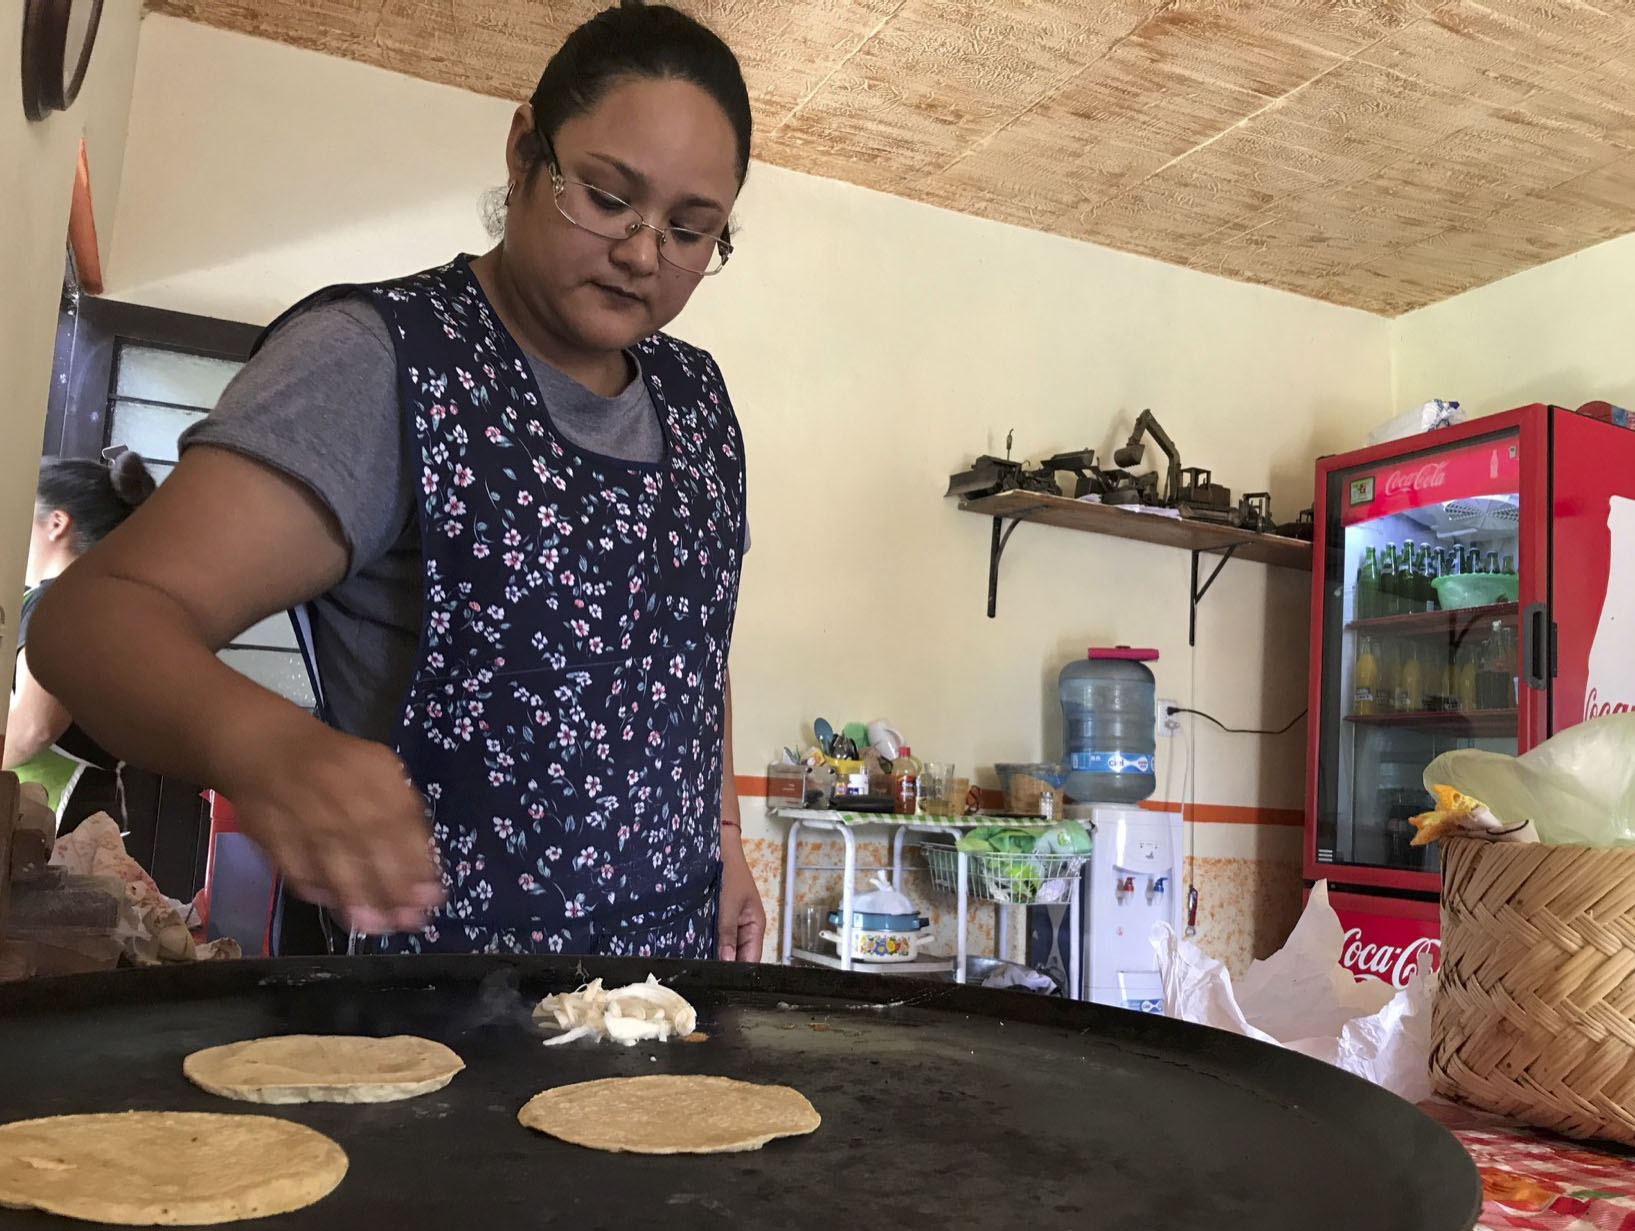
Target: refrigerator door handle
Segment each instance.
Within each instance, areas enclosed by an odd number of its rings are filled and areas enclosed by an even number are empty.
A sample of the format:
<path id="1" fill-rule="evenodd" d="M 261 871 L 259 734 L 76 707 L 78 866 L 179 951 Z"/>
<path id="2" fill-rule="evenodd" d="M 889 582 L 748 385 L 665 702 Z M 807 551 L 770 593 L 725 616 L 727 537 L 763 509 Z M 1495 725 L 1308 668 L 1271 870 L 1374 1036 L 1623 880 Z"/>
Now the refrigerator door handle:
<path id="1" fill-rule="evenodd" d="M 1523 610 L 1521 621 L 1521 664 L 1522 683 L 1528 688 L 1541 691 L 1547 689 L 1554 674 L 1556 665 L 1555 626 L 1549 618 L 1549 609 L 1546 603 L 1531 603 Z"/>

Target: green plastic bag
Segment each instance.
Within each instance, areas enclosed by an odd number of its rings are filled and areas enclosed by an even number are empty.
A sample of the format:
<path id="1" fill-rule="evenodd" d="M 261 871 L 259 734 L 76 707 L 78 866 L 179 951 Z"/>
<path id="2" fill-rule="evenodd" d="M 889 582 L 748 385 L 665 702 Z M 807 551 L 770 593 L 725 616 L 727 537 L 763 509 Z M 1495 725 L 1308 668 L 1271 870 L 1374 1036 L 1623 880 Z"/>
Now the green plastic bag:
<path id="1" fill-rule="evenodd" d="M 1563 731 L 1520 757 L 1462 748 L 1439 756 L 1426 769 L 1423 780 L 1428 791 L 1439 785 L 1449 786 L 1482 802 L 1500 820 L 1515 824 L 1533 820 L 1541 842 L 1598 846 L 1635 845 L 1635 712 L 1594 719 Z"/>

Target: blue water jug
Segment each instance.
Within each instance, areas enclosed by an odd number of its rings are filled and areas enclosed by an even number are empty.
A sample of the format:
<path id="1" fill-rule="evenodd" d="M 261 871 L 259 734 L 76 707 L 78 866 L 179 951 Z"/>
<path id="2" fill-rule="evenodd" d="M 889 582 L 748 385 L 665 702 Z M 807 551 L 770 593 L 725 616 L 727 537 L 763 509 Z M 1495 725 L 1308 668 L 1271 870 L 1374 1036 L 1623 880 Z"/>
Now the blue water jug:
<path id="1" fill-rule="evenodd" d="M 1155 792 L 1155 680 L 1145 663 L 1159 658 L 1156 649 L 1090 648 L 1086 658 L 1069 663 L 1059 675 L 1059 693 L 1064 716 L 1065 762 L 1070 772 L 1065 789 L 1071 800 L 1086 803 L 1134 803 L 1148 798 Z"/>

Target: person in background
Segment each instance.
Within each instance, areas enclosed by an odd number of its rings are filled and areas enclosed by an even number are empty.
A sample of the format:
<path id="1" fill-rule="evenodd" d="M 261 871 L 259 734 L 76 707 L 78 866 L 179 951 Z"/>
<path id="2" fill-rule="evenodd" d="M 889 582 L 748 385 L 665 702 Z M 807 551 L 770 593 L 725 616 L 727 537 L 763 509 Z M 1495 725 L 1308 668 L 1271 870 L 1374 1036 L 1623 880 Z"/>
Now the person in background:
<path id="1" fill-rule="evenodd" d="M 36 607 L 45 592 L 68 567 L 127 518 L 155 489 L 155 481 L 138 453 L 120 450 L 110 463 L 81 459 L 46 459 L 41 467 L 25 574 L 25 591 L 18 625 L 17 652 L 0 769 L 15 771 L 22 781 L 41 784 L 64 832 L 86 816 L 106 808 L 119 816 L 118 762 L 75 724 L 69 711 L 38 682 L 29 666 L 28 648 Z"/>
<path id="2" fill-rule="evenodd" d="M 727 666 L 747 537 L 744 444 L 722 375 L 711 355 L 661 332 L 732 253 L 730 215 L 749 168 L 752 116 L 739 61 L 717 35 L 675 8 L 625 3 L 579 25 L 552 58 L 494 150 L 506 184 L 490 251 L 384 283 L 330 286 L 276 320 L 208 418 L 186 435 L 179 464 L 158 496 L 46 597 L 35 668 L 103 741 L 133 763 L 217 788 L 298 896 L 338 912 L 371 952 L 508 951 L 759 960 L 766 917 L 739 835 Z M 322 721 L 220 663 L 215 652 L 248 626 L 289 608 L 309 617 Z"/>

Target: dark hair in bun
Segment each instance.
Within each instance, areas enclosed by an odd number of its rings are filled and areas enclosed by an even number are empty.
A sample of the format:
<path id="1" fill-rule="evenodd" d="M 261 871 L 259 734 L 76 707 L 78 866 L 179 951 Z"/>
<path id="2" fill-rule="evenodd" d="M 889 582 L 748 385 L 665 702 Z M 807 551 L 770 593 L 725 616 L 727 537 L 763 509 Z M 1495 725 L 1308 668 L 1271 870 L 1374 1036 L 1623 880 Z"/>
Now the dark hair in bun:
<path id="1" fill-rule="evenodd" d="M 36 517 L 42 517 L 59 510 L 69 517 L 75 554 L 83 554 L 120 524 L 155 491 L 156 482 L 141 456 L 127 449 L 108 463 L 84 459 L 47 459 L 42 463 L 37 488 Z"/>
<path id="2" fill-rule="evenodd" d="M 156 482 L 141 456 L 133 451 L 127 450 L 113 459 L 109 467 L 109 479 L 115 495 L 129 508 L 133 509 L 145 501 L 156 489 Z"/>
<path id="3" fill-rule="evenodd" d="M 735 132 L 738 182 L 742 185 L 749 166 L 753 116 L 739 61 L 724 41 L 709 28 L 674 7 L 622 0 L 619 7 L 605 9 L 572 31 L 546 66 L 530 99 L 538 132 L 551 139 L 564 121 L 592 109 L 617 81 L 630 77 L 685 80 L 705 91 L 720 105 Z M 547 157 L 543 147 L 536 152 L 529 171 L 530 182 Z"/>

